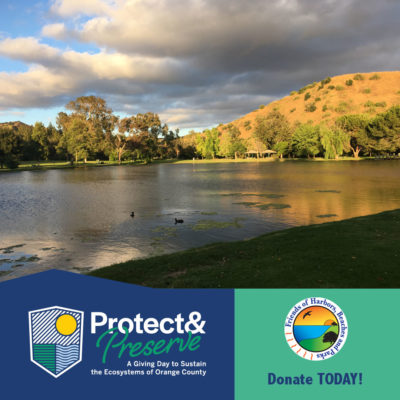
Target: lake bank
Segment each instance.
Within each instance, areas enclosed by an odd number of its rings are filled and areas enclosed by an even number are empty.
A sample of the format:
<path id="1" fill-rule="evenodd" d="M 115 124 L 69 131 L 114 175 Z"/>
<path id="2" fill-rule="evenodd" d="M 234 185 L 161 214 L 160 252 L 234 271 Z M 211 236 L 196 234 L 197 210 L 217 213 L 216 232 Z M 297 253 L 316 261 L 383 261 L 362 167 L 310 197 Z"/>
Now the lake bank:
<path id="1" fill-rule="evenodd" d="M 42 161 L 36 162 L 32 161 L 22 162 L 18 167 L 14 169 L 0 168 L 0 172 L 9 172 L 32 171 L 40 171 L 58 169 L 71 169 L 88 168 L 99 167 L 122 166 L 134 166 L 150 164 L 155 163 L 170 163 L 172 160 L 155 160 L 150 163 L 143 161 L 124 161 L 120 163 L 113 161 L 102 161 L 100 162 L 96 161 L 80 162 L 71 164 L 70 162 L 62 161 L 49 161 L 51 162 Z"/>
<path id="2" fill-rule="evenodd" d="M 391 288 L 400 287 L 400 271 L 399 267 L 400 253 L 398 242 L 400 235 L 400 209 L 336 222 L 292 228 L 259 236 L 253 239 L 228 243 L 218 243 L 171 254 L 144 259 L 134 260 L 93 271 L 90 275 L 144 286 L 166 288 Z"/>
<path id="3" fill-rule="evenodd" d="M 296 161 L 309 162 L 329 162 L 352 161 L 379 160 L 383 160 L 383 158 L 367 157 L 361 157 L 357 158 L 351 157 L 341 157 L 337 160 L 327 159 L 320 157 L 312 158 L 308 159 L 304 158 L 285 158 L 281 159 L 276 157 L 269 158 L 223 159 L 207 159 L 183 160 L 173 159 L 145 161 L 124 161 L 120 163 L 113 161 L 96 161 L 80 162 L 72 164 L 70 162 L 62 161 L 37 161 L 39 162 L 31 161 L 21 162 L 18 168 L 12 169 L 4 168 L 0 168 L 0 173 L 5 172 L 36 171 L 59 169 L 69 169 L 86 168 L 99 167 L 122 166 L 132 166 L 158 164 L 162 163 L 181 164 L 199 164 L 222 163 L 245 163 L 284 162 L 292 162 Z M 387 158 L 387 160 L 400 159 L 398 158 Z"/>

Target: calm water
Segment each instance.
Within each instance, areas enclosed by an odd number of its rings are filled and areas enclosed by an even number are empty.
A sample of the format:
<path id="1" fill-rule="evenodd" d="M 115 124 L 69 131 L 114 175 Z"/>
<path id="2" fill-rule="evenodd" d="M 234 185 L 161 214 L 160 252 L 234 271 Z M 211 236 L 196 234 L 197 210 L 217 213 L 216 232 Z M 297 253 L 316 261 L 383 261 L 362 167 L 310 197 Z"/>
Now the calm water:
<path id="1" fill-rule="evenodd" d="M 330 325 L 324 326 L 326 325 L 296 325 L 298 326 L 294 326 L 294 335 L 296 339 L 297 342 L 299 343 L 304 340 L 311 339 L 319 338 L 321 336 L 331 327 Z"/>
<path id="2" fill-rule="evenodd" d="M 264 233 L 289 227 L 342 219 L 379 212 L 400 207 L 400 161 L 336 162 L 276 162 L 257 163 L 185 164 L 162 164 L 138 167 L 115 167 L 6 173 L 0 174 L 0 279 L 7 279 L 51 268 L 85 271 L 125 260 L 184 249 L 214 242 L 249 238 Z M 174 217 L 185 219 L 183 224 L 174 225 Z M 135 219 L 129 216 L 134 209 Z"/>

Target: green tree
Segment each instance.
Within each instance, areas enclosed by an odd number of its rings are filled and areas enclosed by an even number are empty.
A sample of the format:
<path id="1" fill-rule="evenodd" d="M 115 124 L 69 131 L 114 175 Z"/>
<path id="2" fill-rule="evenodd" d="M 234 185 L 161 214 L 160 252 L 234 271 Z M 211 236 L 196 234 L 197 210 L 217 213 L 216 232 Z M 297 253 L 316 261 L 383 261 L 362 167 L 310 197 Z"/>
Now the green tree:
<path id="1" fill-rule="evenodd" d="M 344 150 L 349 147 L 349 136 L 345 132 L 338 128 L 330 128 L 325 125 L 320 125 L 320 137 L 321 143 L 325 151 L 324 155 L 326 159 L 337 159 L 343 154 Z"/>
<path id="2" fill-rule="evenodd" d="M 219 132 L 217 128 L 213 128 L 210 130 L 205 130 L 202 135 L 198 135 L 196 142 L 196 150 L 200 153 L 202 157 L 209 159 L 214 159 L 216 155 L 220 153 L 220 145 Z"/>
<path id="3" fill-rule="evenodd" d="M 113 141 L 112 142 L 114 151 L 117 155 L 118 163 L 121 164 L 122 159 L 124 155 L 128 150 L 127 146 L 128 142 L 127 138 L 124 134 L 120 133 L 113 137 Z"/>
<path id="4" fill-rule="evenodd" d="M 18 167 L 18 158 L 20 154 L 21 146 L 21 142 L 18 137 L 12 129 L 6 128 L 0 128 L 0 165 L 2 169 L 5 166 L 9 168 L 14 168 Z"/>
<path id="5" fill-rule="evenodd" d="M 71 137 L 71 132 L 74 132 L 73 137 L 77 136 L 76 128 L 79 126 L 85 127 L 81 135 L 87 138 L 88 142 L 84 149 L 77 153 L 86 154 L 85 160 L 90 156 L 96 157 L 100 156 L 104 158 L 106 153 L 110 151 L 113 133 L 117 123 L 117 117 L 112 114 L 112 110 L 108 107 L 105 100 L 99 97 L 93 96 L 82 96 L 70 102 L 66 105 L 66 109 L 71 111 L 71 113 L 59 112 L 57 119 L 57 123 L 64 133 L 69 132 L 69 137 Z M 63 138 L 58 148 L 71 149 L 70 138 Z M 72 155 L 76 158 L 77 154 L 75 151 Z"/>
<path id="6" fill-rule="evenodd" d="M 40 122 L 36 122 L 33 128 L 32 135 L 32 139 L 39 145 L 39 149 L 40 159 L 48 160 L 49 159 L 50 151 L 50 145 L 49 141 L 48 132 L 45 126 Z"/>
<path id="7" fill-rule="evenodd" d="M 392 106 L 387 112 L 377 115 L 370 121 L 366 127 L 366 131 L 371 143 L 370 147 L 372 151 L 383 152 L 395 152 L 399 150 L 400 146 L 400 106 Z"/>
<path id="8" fill-rule="evenodd" d="M 279 157 L 282 158 L 290 153 L 291 149 L 290 142 L 288 141 L 282 141 L 278 143 L 277 143 L 273 146 L 273 150 L 276 151 Z"/>
<path id="9" fill-rule="evenodd" d="M 61 139 L 62 134 L 61 130 L 56 129 L 56 127 L 51 123 L 50 122 L 46 128 L 47 133 L 48 149 L 48 155 L 49 159 L 58 159 L 60 155 L 58 151 L 58 146 Z"/>
<path id="10" fill-rule="evenodd" d="M 304 157 L 304 156 L 309 157 L 311 156 L 314 157 L 321 152 L 321 145 L 319 133 L 319 127 L 308 124 L 300 124 L 296 129 L 292 139 L 291 143 L 293 150 L 297 156 Z"/>
<path id="11" fill-rule="evenodd" d="M 341 117 L 336 120 L 336 126 L 340 129 L 346 132 L 349 136 L 349 146 L 355 158 L 359 157 L 360 152 L 365 151 L 369 149 L 369 139 L 366 131 L 366 127 L 370 121 L 370 117 L 362 114 L 360 115 L 355 114 L 353 115 L 345 115 Z"/>
<path id="12" fill-rule="evenodd" d="M 220 142 L 220 154 L 225 157 L 233 157 L 236 159 L 238 155 L 243 155 L 246 151 L 246 146 L 243 139 L 240 136 L 240 132 L 238 128 L 230 124 L 226 133 L 221 137 Z"/>
<path id="13" fill-rule="evenodd" d="M 89 122 L 83 118 L 73 118 L 70 124 L 64 134 L 64 138 L 66 146 L 68 153 L 74 156 L 76 162 L 83 159 L 85 163 L 89 156 L 93 151 L 94 147 L 93 143 L 94 137 L 93 133 L 91 131 L 91 126 Z"/>
<path id="14" fill-rule="evenodd" d="M 160 145 L 160 150 L 159 150 L 161 158 L 178 158 L 181 150 L 180 144 L 179 129 L 174 130 L 176 131 L 169 130 L 163 131 L 162 135 L 162 139 Z"/>
<path id="15" fill-rule="evenodd" d="M 142 158 L 150 159 L 159 155 L 159 142 L 163 136 L 168 132 L 168 127 L 166 124 L 162 124 L 158 114 L 150 112 L 143 114 L 137 114 L 137 115 L 122 119 L 119 126 L 128 133 L 130 141 L 130 147 Z"/>
<path id="16" fill-rule="evenodd" d="M 290 139 L 291 133 L 290 125 L 286 117 L 281 113 L 277 110 L 273 110 L 265 117 L 256 117 L 256 125 L 254 131 L 254 137 L 259 140 L 263 143 L 270 149 L 276 144 L 280 142 L 288 141 Z"/>

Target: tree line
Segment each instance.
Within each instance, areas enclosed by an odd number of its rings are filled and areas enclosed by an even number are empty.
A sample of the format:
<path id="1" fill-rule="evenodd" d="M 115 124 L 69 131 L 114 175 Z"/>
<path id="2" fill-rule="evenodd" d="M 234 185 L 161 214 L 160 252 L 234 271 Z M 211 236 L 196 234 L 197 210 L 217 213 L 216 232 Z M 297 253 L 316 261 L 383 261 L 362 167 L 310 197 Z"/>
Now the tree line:
<path id="1" fill-rule="evenodd" d="M 255 137 L 282 156 L 311 157 L 322 156 L 328 159 L 336 159 L 343 155 L 351 155 L 357 158 L 361 155 L 370 156 L 393 154 L 400 152 L 400 106 L 393 106 L 385 112 L 372 116 L 365 114 L 350 114 L 339 117 L 335 122 L 329 126 L 323 123 L 315 125 L 310 122 L 303 124 L 297 123 L 290 127 L 286 117 L 276 110 L 271 111 L 266 117 L 257 119 L 254 133 Z"/>
<path id="2" fill-rule="evenodd" d="M 156 113 L 149 112 L 119 119 L 107 105 L 103 98 L 92 96 L 82 96 L 66 104 L 66 112 L 60 112 L 57 117 L 57 127 L 50 124 L 46 127 L 43 123 L 37 122 L 33 127 L 22 124 L 17 127 L 4 126 L 0 127 L 0 167 L 17 168 L 19 161 L 68 160 L 72 163 L 91 160 L 109 160 L 119 162 L 126 160 L 143 160 L 199 157 L 212 159 L 218 157 L 233 158 L 244 157 L 247 151 L 254 150 L 259 153 L 267 149 L 276 151 L 278 157 L 311 157 L 322 156 L 329 159 L 336 159 L 343 155 L 352 155 L 356 157 L 398 153 L 400 149 L 400 106 L 394 106 L 383 113 L 373 116 L 363 114 L 342 116 L 329 126 L 323 123 L 316 125 L 311 122 L 290 124 L 286 117 L 276 109 L 265 116 L 256 117 L 253 129 L 249 120 L 244 124 L 246 130 L 252 130 L 250 138 L 244 139 L 236 126 L 230 124 L 198 132 L 191 131 L 188 135 L 180 137 L 179 130 L 171 131 Z"/>
<path id="3" fill-rule="evenodd" d="M 194 157 L 195 149 L 185 143 L 184 139 L 179 136 L 179 130 L 171 131 L 156 113 L 149 112 L 119 119 L 107 105 L 105 100 L 99 97 L 91 96 L 82 96 L 68 103 L 65 107 L 67 111 L 58 113 L 55 127 L 51 123 L 46 127 L 42 122 L 36 122 L 33 127 L 25 124 L 10 126 L 3 124 L 0 128 L 0 167 L 16 168 L 21 161 L 67 160 L 72 163 L 81 161 L 96 160 L 108 160 L 121 162 L 125 160 L 148 160 L 160 158 Z"/>
<path id="4" fill-rule="evenodd" d="M 272 110 L 268 115 L 256 117 L 253 129 L 249 121 L 244 123 L 245 130 L 252 130 L 250 137 L 246 140 L 241 137 L 239 130 L 236 126 L 230 124 L 209 130 L 197 135 L 196 146 L 197 153 L 205 158 L 226 157 L 243 157 L 247 151 L 253 150 L 259 153 L 267 149 L 275 151 L 279 157 L 297 157 L 312 158 L 320 156 L 330 159 L 337 159 L 341 156 L 348 155 L 356 157 L 363 156 L 393 155 L 400 152 L 400 106 L 394 106 L 384 112 L 375 116 L 364 114 L 345 115 L 340 117 L 331 125 L 324 124 L 302 123 L 291 125 L 286 117 L 276 109 Z"/>

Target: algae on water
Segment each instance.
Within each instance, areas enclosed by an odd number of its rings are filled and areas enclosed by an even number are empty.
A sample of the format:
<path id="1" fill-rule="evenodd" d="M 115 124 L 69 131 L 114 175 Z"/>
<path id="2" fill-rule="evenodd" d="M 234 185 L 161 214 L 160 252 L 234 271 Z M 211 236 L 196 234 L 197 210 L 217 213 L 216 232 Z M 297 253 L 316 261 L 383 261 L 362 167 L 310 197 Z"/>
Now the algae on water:
<path id="1" fill-rule="evenodd" d="M 195 231 L 198 231 L 214 229 L 220 229 L 233 227 L 236 228 L 240 228 L 242 227 L 239 222 L 245 219 L 241 218 L 236 218 L 232 221 L 226 221 L 204 220 L 200 220 L 191 228 Z"/>
<path id="2" fill-rule="evenodd" d="M 238 205 L 243 205 L 247 207 L 252 207 L 258 205 L 256 204 L 260 204 L 257 202 L 234 202 L 236 203 L 232 203 Z"/>
<path id="3" fill-rule="evenodd" d="M 220 195 L 225 197 L 229 196 L 236 197 L 248 197 L 252 196 L 266 198 L 270 198 L 272 199 L 277 198 L 281 198 L 286 196 L 281 194 L 265 193 L 225 193 Z"/>
<path id="4" fill-rule="evenodd" d="M 164 243 L 162 243 L 168 239 L 169 238 L 178 236 L 177 235 L 177 227 L 172 227 L 160 226 L 153 229 L 152 228 L 152 232 L 161 234 L 158 236 L 152 237 L 151 247 L 156 251 L 152 253 L 154 255 L 163 253 L 165 249 Z"/>
<path id="5" fill-rule="evenodd" d="M 241 205 L 248 207 L 254 207 L 258 208 L 262 210 L 277 209 L 281 209 L 290 208 L 292 207 L 288 204 L 280 203 L 268 203 L 250 202 L 239 202 L 235 203 L 232 204 L 236 204 Z"/>
<path id="6" fill-rule="evenodd" d="M 262 210 L 277 209 L 281 209 L 290 208 L 292 207 L 288 204 L 276 203 L 269 203 L 265 204 L 261 204 L 254 206 Z"/>
<path id="7" fill-rule="evenodd" d="M 176 234 L 177 228 L 174 227 L 170 227 L 160 226 L 151 230 L 153 231 L 151 232 L 160 233 L 166 237 L 176 236 Z"/>
<path id="8" fill-rule="evenodd" d="M 14 252 L 14 249 L 23 247 L 24 246 L 26 245 L 24 244 L 17 244 L 19 245 L 15 245 L 3 248 L 0 248 L 0 252 L 1 250 L 3 254 L 9 254 Z"/>

